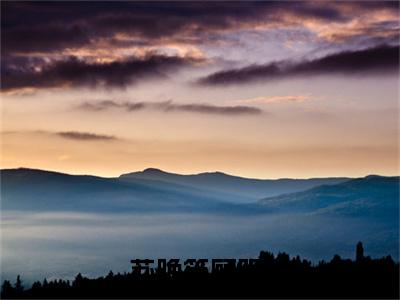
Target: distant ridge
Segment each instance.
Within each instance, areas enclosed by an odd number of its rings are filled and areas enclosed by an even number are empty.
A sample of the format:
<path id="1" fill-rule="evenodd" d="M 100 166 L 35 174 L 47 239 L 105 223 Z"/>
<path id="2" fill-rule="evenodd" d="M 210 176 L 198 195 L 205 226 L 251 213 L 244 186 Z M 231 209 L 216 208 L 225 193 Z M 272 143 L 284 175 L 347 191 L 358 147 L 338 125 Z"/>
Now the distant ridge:
<path id="1" fill-rule="evenodd" d="M 144 169 L 141 171 L 135 171 L 127 173 L 122 174 L 118 177 L 134 176 L 139 175 L 137 176 L 166 175 L 191 177 L 198 176 L 225 176 L 242 179 L 256 181 L 269 181 L 292 180 L 302 180 L 325 179 L 352 179 L 355 177 L 342 177 L 338 176 L 328 177 L 318 177 L 300 178 L 296 178 L 286 177 L 270 179 L 271 178 L 260 178 L 246 177 L 238 175 L 234 175 L 219 171 L 210 171 L 188 174 L 183 174 L 172 172 L 166 171 L 158 168 L 150 167 Z M 370 174 L 365 176 L 382 176 L 380 175 Z"/>
<path id="2" fill-rule="evenodd" d="M 228 174 L 223 172 L 217 171 L 204 172 L 189 174 L 182 174 L 171 172 L 166 171 L 156 168 L 151 168 L 151 167 L 145 169 L 141 171 L 138 171 L 127 173 L 120 175 L 120 179 L 121 178 L 129 176 L 140 176 L 145 177 L 149 176 L 149 179 L 153 179 L 155 178 L 150 176 L 169 176 L 184 177 L 205 176 L 228 176 L 234 178 L 238 178 L 252 180 L 270 180 L 268 179 L 263 179 L 249 178 L 233 175 Z"/>
<path id="3" fill-rule="evenodd" d="M 324 184 L 335 184 L 349 180 L 351 179 L 344 177 L 322 178 L 298 179 L 283 178 L 285 179 L 255 179 L 229 175 L 225 173 L 217 171 L 213 172 L 205 172 L 196 174 L 184 175 L 174 173 L 170 173 L 156 168 L 147 168 L 142 171 L 132 172 L 133 173 L 122 174 L 119 178 L 124 181 L 133 181 L 138 179 L 147 180 L 153 180 L 188 186 L 194 188 L 219 194 L 224 197 L 228 197 L 231 201 L 239 203 L 250 203 L 265 197 L 306 190 Z"/>
<path id="4" fill-rule="evenodd" d="M 400 177 L 396 176 L 386 177 L 375 175 L 368 176 L 354 179 L 334 185 L 322 185 L 305 191 L 280 195 L 274 197 L 270 197 L 260 200 L 259 203 L 270 209 L 287 212 L 291 211 L 346 216 L 358 216 L 384 219 L 398 222 L 399 210 Z"/>
<path id="5" fill-rule="evenodd" d="M 298 178 L 291 177 L 273 178 L 275 179 L 267 178 L 255 178 L 229 174 L 224 172 L 218 171 L 214 171 L 202 172 L 190 174 L 183 174 L 166 171 L 158 168 L 151 167 L 143 169 L 142 171 L 135 171 L 127 173 L 124 173 L 118 176 L 119 178 L 136 174 L 163 174 L 167 175 L 188 176 L 207 176 L 212 175 L 221 176 L 225 176 L 242 179 L 256 181 L 271 181 L 294 180 L 312 180 L 319 179 L 317 180 L 332 179 L 345 179 L 347 180 L 359 178 L 378 177 L 398 177 L 396 176 L 390 176 L 375 174 L 369 174 L 362 177 L 345 177 L 341 176 L 325 177 L 320 177 Z M 49 170 L 37 168 L 25 167 L 19 167 L 17 168 L 6 168 L 0 169 L 0 172 L 5 171 L 21 171 L 32 172 L 37 171 L 45 173 L 50 173 L 67 175 L 72 176 L 89 176 L 103 178 L 118 178 L 116 177 L 112 177 L 89 174 L 88 173 L 82 174 L 73 174 L 61 171 Z"/>
<path id="6" fill-rule="evenodd" d="M 36 168 L 21 167 L 17 168 L 10 168 L 0 169 L 0 172 L 17 172 L 20 174 L 43 174 L 41 175 L 47 174 L 51 174 L 61 176 L 73 176 L 90 177 L 101 178 L 105 179 L 110 178 L 114 178 L 112 177 L 104 177 L 96 175 L 86 174 L 72 174 L 59 171 L 49 170 L 40 169 Z"/>

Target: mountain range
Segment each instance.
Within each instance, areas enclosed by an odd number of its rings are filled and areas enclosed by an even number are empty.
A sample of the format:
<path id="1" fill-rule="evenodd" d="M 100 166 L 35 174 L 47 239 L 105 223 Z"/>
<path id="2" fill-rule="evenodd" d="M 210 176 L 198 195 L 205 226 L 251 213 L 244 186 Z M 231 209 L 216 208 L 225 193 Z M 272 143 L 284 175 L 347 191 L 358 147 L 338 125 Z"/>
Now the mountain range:
<path id="1" fill-rule="evenodd" d="M 252 213 L 284 212 L 376 217 L 394 219 L 398 217 L 399 199 L 399 177 L 386 177 L 373 175 L 361 178 L 327 178 L 266 180 L 237 177 L 219 172 L 190 175 L 174 174 L 151 168 L 140 172 L 125 174 L 115 178 L 107 178 L 83 175 L 72 175 L 49 171 L 22 168 L 1 170 L 1 188 L 2 210 L 93 211 L 113 212 L 128 211 L 165 211 L 169 212 L 184 211 L 191 212 Z"/>
<path id="2" fill-rule="evenodd" d="M 302 191 L 324 184 L 334 184 L 343 182 L 349 179 L 341 177 L 335 178 L 288 179 L 279 179 L 275 180 L 261 179 L 253 179 L 234 176 L 219 172 L 210 172 L 191 175 L 184 175 L 165 172 L 160 169 L 149 168 L 142 171 L 120 175 L 119 179 L 131 182 L 135 182 L 139 179 L 170 183 L 187 186 L 193 188 L 204 191 L 212 192 L 222 198 L 226 198 L 228 202 L 243 203 L 251 203 L 264 197 L 276 196 L 281 194 Z"/>

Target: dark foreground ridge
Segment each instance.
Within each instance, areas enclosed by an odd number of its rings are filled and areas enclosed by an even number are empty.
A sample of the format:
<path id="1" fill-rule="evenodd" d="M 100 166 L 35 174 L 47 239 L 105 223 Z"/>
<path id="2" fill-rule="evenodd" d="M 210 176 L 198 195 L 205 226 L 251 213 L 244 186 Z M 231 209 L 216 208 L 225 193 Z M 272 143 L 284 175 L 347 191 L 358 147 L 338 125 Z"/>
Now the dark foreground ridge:
<path id="1" fill-rule="evenodd" d="M 362 244 L 357 243 L 356 260 L 342 259 L 336 254 L 330 262 L 321 261 L 315 267 L 310 262 L 299 257 L 291 258 L 285 253 L 281 253 L 276 256 L 269 252 L 261 251 L 258 259 L 244 259 L 212 260 L 212 266 L 211 270 L 206 266 L 208 259 L 188 259 L 181 265 L 179 259 L 164 260 L 160 259 L 156 268 L 150 267 L 154 260 L 132 260 L 132 273 L 114 274 L 110 271 L 107 276 L 94 279 L 85 278 L 79 273 L 72 282 L 61 280 L 35 282 L 31 288 L 24 290 L 19 275 L 14 286 L 7 279 L 2 286 L 1 298 L 159 298 L 381 298 L 399 299 L 399 265 L 389 256 L 378 259 L 373 259 L 364 256 Z"/>

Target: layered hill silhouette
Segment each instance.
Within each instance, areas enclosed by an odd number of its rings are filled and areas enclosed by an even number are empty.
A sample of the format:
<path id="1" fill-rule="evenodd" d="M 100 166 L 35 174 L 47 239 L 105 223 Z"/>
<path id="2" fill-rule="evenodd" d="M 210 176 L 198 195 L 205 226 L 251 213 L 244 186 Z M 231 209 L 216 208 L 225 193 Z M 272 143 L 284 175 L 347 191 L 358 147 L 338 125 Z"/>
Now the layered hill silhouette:
<path id="1" fill-rule="evenodd" d="M 279 196 L 264 198 L 259 201 L 260 204 L 274 211 L 314 213 L 328 215 L 353 216 L 359 216 L 389 220 L 397 220 L 399 213 L 399 198 L 400 184 L 399 177 L 386 177 L 371 175 L 364 178 L 359 178 L 333 185 L 324 185 L 300 192 L 285 194 Z"/>
<path id="2" fill-rule="evenodd" d="M 279 195 L 285 193 L 289 193 L 302 191 L 324 184 L 335 184 L 347 181 L 349 178 L 342 177 L 301 179 L 279 179 L 275 180 L 261 179 L 253 179 L 229 175 L 221 172 L 210 172 L 191 175 L 184 175 L 165 172 L 161 170 L 153 168 L 149 168 L 142 171 L 124 174 L 119 177 L 123 181 L 135 182 L 139 179 L 149 180 L 166 183 L 183 185 L 194 188 L 213 193 L 223 198 L 228 198 L 230 202 L 245 203 L 251 203 L 262 198 Z"/>
<path id="3" fill-rule="evenodd" d="M 113 212 L 124 211 L 158 211 L 201 210 L 217 209 L 221 206 L 230 206 L 211 194 L 206 194 L 193 188 L 162 182 L 148 181 L 139 179 L 135 181 L 125 181 L 118 178 L 105 178 L 93 176 L 71 175 L 61 173 L 29 169 L 10 169 L 1 171 L 1 183 L 2 209 L 9 210 L 42 210 L 97 211 Z"/>
<path id="4" fill-rule="evenodd" d="M 179 211 L 202 212 L 278 212 L 332 214 L 344 216 L 363 216 L 385 218 L 397 218 L 399 205 L 399 177 L 370 176 L 355 179 L 341 178 L 291 179 L 266 180 L 242 178 L 218 172 L 193 175 L 182 175 L 169 173 L 156 169 L 147 169 L 141 172 L 129 173 L 116 178 L 108 178 L 80 175 L 71 175 L 55 172 L 22 168 L 20 169 L 6 169 L 1 171 L 2 210 L 43 210 L 96 211 L 114 212 L 123 211 Z"/>

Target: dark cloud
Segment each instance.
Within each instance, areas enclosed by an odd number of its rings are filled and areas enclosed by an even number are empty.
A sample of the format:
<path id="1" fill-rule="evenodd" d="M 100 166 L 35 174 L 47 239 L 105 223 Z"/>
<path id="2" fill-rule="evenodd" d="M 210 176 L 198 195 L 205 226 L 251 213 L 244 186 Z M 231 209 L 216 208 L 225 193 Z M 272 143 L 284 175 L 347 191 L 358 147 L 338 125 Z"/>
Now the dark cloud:
<path id="1" fill-rule="evenodd" d="M 79 106 L 79 109 L 94 111 L 103 111 L 115 108 L 122 109 L 129 112 L 150 109 L 165 112 L 184 112 L 208 114 L 225 115 L 230 116 L 249 115 L 253 115 L 262 113 L 262 110 L 256 107 L 250 106 L 219 106 L 207 104 L 176 104 L 171 101 L 157 102 L 117 102 L 109 100 L 93 103 L 86 102 Z"/>
<path id="2" fill-rule="evenodd" d="M 66 48 L 73 48 L 89 44 L 90 38 L 83 30 L 80 26 L 65 27 L 60 25 L 48 25 L 45 29 L 35 26 L 31 28 L 17 28 L 2 31 L 2 51 L 4 55 L 15 53 L 44 52 L 54 51 Z"/>
<path id="3" fill-rule="evenodd" d="M 68 131 L 64 132 L 59 132 L 53 133 L 61 137 L 68 139 L 76 140 L 81 141 L 109 141 L 116 140 L 118 139 L 114 136 L 108 135 L 104 135 L 92 133 L 83 132 L 72 131 Z"/>
<path id="4" fill-rule="evenodd" d="M 242 68 L 222 71 L 217 72 L 200 79 L 198 82 L 204 85 L 217 85 L 238 84 L 256 81 L 267 81 L 295 77 L 303 77 L 330 74 L 357 75 L 366 75 L 377 74 L 394 73 L 398 72 L 399 64 L 399 46 L 390 46 L 384 45 L 377 47 L 355 51 L 349 51 L 333 54 L 317 59 L 297 62 L 289 61 L 280 61 L 262 65 L 253 65 Z"/>
<path id="5" fill-rule="evenodd" d="M 398 14 L 399 1 L 334 1 L 330 2 L 308 1 L 283 1 L 183 2 L 154 1 L 142 2 L 129 1 L 107 2 L 88 1 L 84 2 L 64 1 L 43 2 L 39 1 L 1 1 L 1 70 L 3 90 L 26 87 L 46 87 L 76 85 L 91 85 L 122 86 L 148 76 L 163 76 L 164 66 L 176 65 L 177 61 L 160 65 L 154 68 L 144 66 L 155 61 L 146 62 L 134 58 L 130 61 L 125 57 L 127 48 L 138 47 L 144 51 L 149 47 L 164 54 L 163 46 L 170 44 L 203 46 L 207 44 L 219 45 L 229 40 L 228 33 L 259 28 L 287 28 L 302 27 L 309 30 L 304 24 L 323 24 L 325 29 L 330 22 L 341 23 L 348 23 L 359 13 L 389 12 Z M 396 18 L 390 17 L 373 25 L 366 22 L 365 27 L 334 32 L 330 38 L 341 43 L 354 39 L 368 39 L 372 43 L 387 43 L 398 40 L 398 23 Z M 97 64 L 98 59 L 102 55 L 115 62 L 107 64 Z M 122 50 L 123 54 L 113 56 L 114 50 Z M 78 58 L 69 59 L 67 55 L 73 55 Z"/>
<path id="6" fill-rule="evenodd" d="M 154 55 L 146 57 L 142 59 L 134 59 L 123 61 L 117 61 L 109 63 L 90 63 L 74 58 L 62 61 L 57 61 L 44 66 L 41 70 L 37 70 L 33 68 L 13 69 L 2 69 L 2 76 L 1 89 L 4 91 L 23 88 L 38 88 L 80 86 L 91 86 L 124 87 L 127 85 L 145 78 L 158 78 L 167 77 L 166 72 L 195 63 L 199 60 L 191 58 L 171 56 Z"/>
<path id="7" fill-rule="evenodd" d="M 165 111 L 178 111 L 209 114 L 232 115 L 248 115 L 259 114 L 262 112 L 259 108 L 248 106 L 219 106 L 204 104 L 170 104 L 166 106 Z"/>
<path id="8" fill-rule="evenodd" d="M 30 131 L 2 131 L 1 134 L 4 135 L 32 134 L 36 134 L 52 136 L 56 136 L 68 139 L 80 141 L 111 141 L 122 140 L 116 136 L 110 135 L 106 135 L 87 132 L 75 131 L 64 131 L 56 132 L 44 130 L 32 130 Z"/>
<path id="9" fill-rule="evenodd" d="M 208 33 L 217 31 L 236 30 L 251 25 L 258 25 L 262 23 L 284 22 L 282 16 L 290 14 L 294 18 L 302 19 L 307 18 L 314 20 L 331 21 L 346 21 L 353 17 L 348 13 L 350 9 L 356 13 L 363 10 L 376 10 L 387 9 L 395 11 L 399 9 L 397 1 L 391 1 L 345 2 L 322 3 L 310 1 L 288 1 L 280 2 L 276 1 L 193 2 L 132 2 L 124 1 L 110 3 L 93 1 L 87 2 L 60 1 L 48 2 L 24 2 L 2 1 L 2 23 L 1 48 L 3 54 L 22 52 L 51 51 L 76 47 L 95 42 L 100 38 L 112 38 L 117 33 L 124 33 L 137 37 L 143 41 L 148 40 L 186 37 L 190 40 L 195 41 L 203 40 Z"/>

